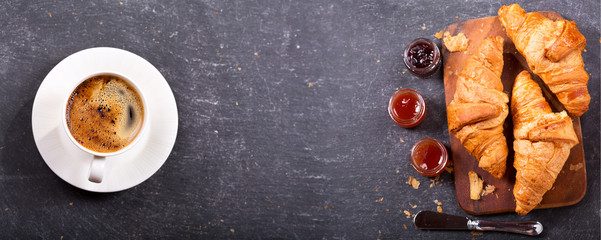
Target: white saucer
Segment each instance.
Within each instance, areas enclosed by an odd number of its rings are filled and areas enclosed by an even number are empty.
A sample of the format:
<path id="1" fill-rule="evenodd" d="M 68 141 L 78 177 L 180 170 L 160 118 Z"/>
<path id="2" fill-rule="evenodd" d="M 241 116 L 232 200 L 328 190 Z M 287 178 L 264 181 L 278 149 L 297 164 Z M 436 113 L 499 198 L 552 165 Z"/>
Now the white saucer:
<path id="1" fill-rule="evenodd" d="M 83 50 L 69 56 L 56 65 L 48 74 L 40 86 L 34 101 L 32 113 L 32 128 L 35 142 L 41 155 L 51 170 L 61 178 L 72 185 L 85 190 L 96 192 L 112 192 L 124 190 L 136 186 L 152 176 L 164 163 L 168 157 L 175 143 L 178 125 L 178 117 L 177 108 L 174 96 L 166 80 L 157 69 L 144 59 L 130 52 L 114 48 L 101 47 Z M 88 172 L 93 156 L 80 149 L 71 142 L 62 126 L 62 108 L 66 107 L 63 102 L 77 82 L 95 72 L 118 72 L 123 74 L 134 81 L 146 98 L 149 124 L 147 129 L 133 148 L 119 155 L 107 158 L 105 168 L 105 175 L 102 183 L 95 183 L 88 181 Z"/>

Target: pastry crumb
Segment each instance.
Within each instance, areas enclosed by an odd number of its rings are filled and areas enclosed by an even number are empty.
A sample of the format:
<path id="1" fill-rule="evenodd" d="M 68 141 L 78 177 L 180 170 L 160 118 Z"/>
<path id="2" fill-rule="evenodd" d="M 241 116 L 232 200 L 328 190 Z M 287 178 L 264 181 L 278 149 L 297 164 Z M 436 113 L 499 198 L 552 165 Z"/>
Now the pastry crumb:
<path id="1" fill-rule="evenodd" d="M 452 173 L 454 169 L 453 169 L 452 165 L 451 167 L 446 167 L 445 169 L 448 173 Z"/>
<path id="2" fill-rule="evenodd" d="M 473 200 L 479 200 L 483 189 L 483 180 L 479 178 L 479 177 L 475 172 L 471 171 L 468 172 L 470 187 L 470 198 Z"/>
<path id="3" fill-rule="evenodd" d="M 376 200 L 376 202 L 382 202 L 383 201 L 383 197 L 379 198 L 381 199 Z"/>
<path id="4" fill-rule="evenodd" d="M 426 30 L 426 27 L 424 22 L 421 27 L 422 30 Z"/>
<path id="5" fill-rule="evenodd" d="M 406 218 L 410 218 L 411 217 L 411 213 L 409 211 L 405 210 L 403 211 L 406 216 Z"/>
<path id="6" fill-rule="evenodd" d="M 442 213 L 443 211 L 441 206 L 437 206 L 437 212 Z"/>
<path id="7" fill-rule="evenodd" d="M 431 188 L 438 184 L 440 184 L 439 178 L 440 180 L 440 175 L 436 175 L 434 179 L 430 179 L 431 183 L 429 186 L 429 188 Z"/>
<path id="8" fill-rule="evenodd" d="M 417 209 L 417 205 L 414 205 L 409 202 L 408 204 L 412 207 L 411 208 L 415 209 L 416 207 Z"/>
<path id="9" fill-rule="evenodd" d="M 312 87 L 314 85 L 312 83 L 308 83 L 308 87 Z"/>
<path id="10" fill-rule="evenodd" d="M 487 184 L 483 191 L 482 190 L 481 196 L 485 196 L 490 194 L 493 193 L 496 188 L 494 185 Z"/>
<path id="11" fill-rule="evenodd" d="M 444 32 L 444 38 L 443 40 L 444 44 L 449 51 L 452 52 L 464 51 L 467 50 L 469 43 L 468 44 L 469 41 L 463 33 L 460 33 L 455 36 L 451 36 L 451 34 L 447 31 L 448 32 Z"/>
<path id="12" fill-rule="evenodd" d="M 444 30 L 442 30 L 433 35 L 435 37 L 438 39 L 441 39 L 443 36 Z"/>
<path id="13" fill-rule="evenodd" d="M 415 189 L 418 189 L 420 184 L 420 182 L 416 179 L 413 177 L 411 175 L 406 183 L 410 185 Z"/>
<path id="14" fill-rule="evenodd" d="M 403 225 L 403 228 L 406 229 L 407 229 L 407 227 L 404 223 Z"/>
<path id="15" fill-rule="evenodd" d="M 580 170 L 584 166 L 582 162 L 581 162 L 577 164 L 570 164 L 570 169 L 571 171 L 575 171 Z"/>
<path id="16" fill-rule="evenodd" d="M 400 138 L 400 142 L 405 142 L 401 136 Z"/>

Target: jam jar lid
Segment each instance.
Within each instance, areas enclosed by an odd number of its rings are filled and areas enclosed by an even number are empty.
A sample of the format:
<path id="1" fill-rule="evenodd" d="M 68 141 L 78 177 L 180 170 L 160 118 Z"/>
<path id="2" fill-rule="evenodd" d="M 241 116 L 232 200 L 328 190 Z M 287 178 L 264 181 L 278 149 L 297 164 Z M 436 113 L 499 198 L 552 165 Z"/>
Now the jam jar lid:
<path id="1" fill-rule="evenodd" d="M 400 89 L 392 95 L 389 101 L 388 107 L 388 111 L 390 116 L 394 122 L 401 126 L 406 128 L 410 128 L 414 127 L 418 125 L 422 122 L 425 117 L 426 111 L 426 104 L 422 96 L 417 92 L 411 89 Z"/>
<path id="2" fill-rule="evenodd" d="M 419 141 L 415 144 L 411 150 L 411 163 L 415 170 L 419 173 L 425 176 L 430 177 L 436 176 L 442 173 L 446 167 L 448 163 L 449 159 L 448 153 L 446 148 L 440 141 L 430 138 L 426 138 Z"/>
<path id="3" fill-rule="evenodd" d="M 424 78 L 430 77 L 432 75 L 440 68 L 441 64 L 441 54 L 439 49 L 435 42 L 429 39 L 425 38 L 419 38 L 415 39 L 407 45 L 404 51 L 404 63 L 411 73 L 419 77 Z"/>

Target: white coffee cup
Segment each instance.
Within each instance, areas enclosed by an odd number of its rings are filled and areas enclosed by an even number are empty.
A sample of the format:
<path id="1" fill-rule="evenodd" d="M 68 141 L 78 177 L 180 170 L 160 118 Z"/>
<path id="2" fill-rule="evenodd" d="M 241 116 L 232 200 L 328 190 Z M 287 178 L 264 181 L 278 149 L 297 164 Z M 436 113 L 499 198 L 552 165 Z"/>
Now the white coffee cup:
<path id="1" fill-rule="evenodd" d="M 149 122 L 148 112 L 148 106 L 143 93 L 137 85 L 129 78 L 122 74 L 111 71 L 105 71 L 91 74 L 77 82 L 70 90 L 63 102 L 62 109 L 62 119 L 63 127 L 72 143 L 85 152 L 94 156 L 90 164 L 88 180 L 95 183 L 101 183 L 105 174 L 105 166 L 107 159 L 122 154 L 135 146 L 147 130 Z M 125 146 L 116 151 L 110 152 L 98 152 L 85 147 L 79 142 L 76 139 L 72 134 L 67 121 L 67 106 L 74 91 L 85 81 L 96 76 L 102 76 L 100 75 L 107 76 L 105 75 L 114 76 L 123 80 L 133 87 L 141 99 L 143 108 L 143 117 L 142 124 L 136 136 Z"/>

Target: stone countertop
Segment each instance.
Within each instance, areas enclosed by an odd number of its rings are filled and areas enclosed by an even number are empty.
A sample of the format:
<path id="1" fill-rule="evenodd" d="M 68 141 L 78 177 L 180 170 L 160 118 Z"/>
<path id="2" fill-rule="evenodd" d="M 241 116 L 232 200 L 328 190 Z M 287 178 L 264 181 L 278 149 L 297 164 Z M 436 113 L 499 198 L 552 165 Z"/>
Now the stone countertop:
<path id="1" fill-rule="evenodd" d="M 0 4 L 0 93 L 3 109 L 0 113 L 0 209 L 0 237 L 9 238 L 73 239 L 107 238 L 308 239 L 499 239 L 523 237 L 506 233 L 416 230 L 404 211 L 436 210 L 438 200 L 444 212 L 468 216 L 456 202 L 452 175 L 446 172 L 436 181 L 417 174 L 409 164 L 409 152 L 414 143 L 423 138 L 435 138 L 449 146 L 441 71 L 429 79 L 419 79 L 408 73 L 402 62 L 402 50 L 407 43 L 416 37 L 430 37 L 453 22 L 495 15 L 502 3 L 495 1 L 356 1 L 304 1 L 282 2 L 252 1 L 100 1 L 90 2 L 9 0 Z M 176 144 L 165 164 L 154 176 L 136 187 L 116 193 L 100 194 L 77 189 L 57 177 L 47 166 L 36 148 L 31 128 L 32 106 L 37 89 L 48 72 L 60 61 L 74 52 L 98 46 L 116 47 L 138 54 L 156 66 L 170 84 L 178 105 L 179 127 Z M 575 22 L 588 40 L 584 60 L 590 79 L 588 87 L 592 98 L 589 111 L 581 117 L 588 182 L 587 194 L 581 202 L 573 206 L 534 211 L 523 217 L 510 213 L 476 217 L 480 219 L 508 221 L 536 220 L 544 223 L 543 239 L 589 239 L 600 235 L 599 94 L 600 10 L 599 1 L 553 1 L 520 3 L 528 11 L 555 11 Z M 404 129 L 392 122 L 386 109 L 388 99 L 398 88 L 412 88 L 424 95 L 428 108 L 426 118 L 417 128 Z M 411 175 L 422 183 L 416 190 L 405 183 Z"/>

